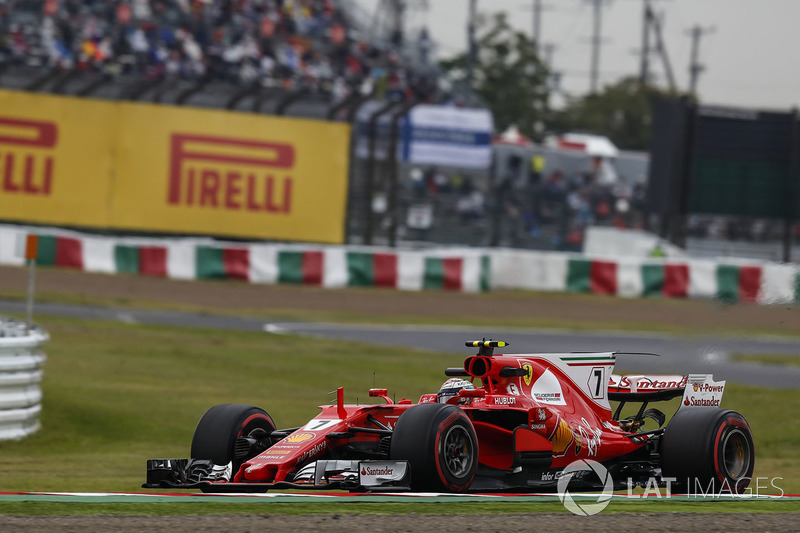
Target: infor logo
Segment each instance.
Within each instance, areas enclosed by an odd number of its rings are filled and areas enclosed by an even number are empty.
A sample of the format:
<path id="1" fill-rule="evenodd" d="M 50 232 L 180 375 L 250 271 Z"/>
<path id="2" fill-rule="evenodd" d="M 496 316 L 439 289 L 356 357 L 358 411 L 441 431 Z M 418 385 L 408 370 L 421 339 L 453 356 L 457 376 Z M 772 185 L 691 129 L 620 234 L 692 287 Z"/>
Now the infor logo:
<path id="1" fill-rule="evenodd" d="M 557 484 L 558 495 L 565 508 L 576 515 L 589 516 L 599 513 L 607 506 L 613 494 L 613 480 L 604 466 L 598 462 L 588 459 L 580 459 L 569 464 L 562 472 Z M 604 487 L 600 494 L 582 494 L 580 502 L 575 501 L 568 488 L 571 479 L 584 479 L 588 482 L 593 482 L 592 476 L 597 476 Z M 583 501 L 585 498 L 594 499 L 594 501 Z"/>

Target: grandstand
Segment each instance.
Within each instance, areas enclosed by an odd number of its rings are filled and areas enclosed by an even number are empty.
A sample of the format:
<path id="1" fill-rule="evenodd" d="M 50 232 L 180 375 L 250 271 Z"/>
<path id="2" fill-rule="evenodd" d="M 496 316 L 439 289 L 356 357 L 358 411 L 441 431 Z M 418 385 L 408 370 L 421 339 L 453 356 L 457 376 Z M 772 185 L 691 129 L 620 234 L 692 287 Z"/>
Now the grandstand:
<path id="1" fill-rule="evenodd" d="M 413 44 L 397 50 L 386 38 L 364 27 L 371 22 L 355 3 L 344 0 L 205 2 L 185 0 L 136 0 L 132 2 L 34 1 L 9 0 L 0 7 L 0 85 L 9 88 L 97 98 L 135 100 L 181 105 L 222 108 L 305 117 L 326 118 L 332 106 L 355 94 L 372 94 L 375 98 L 410 99 L 433 102 L 453 97 L 436 89 L 441 74 L 431 62 L 422 62 Z M 468 105 L 478 102 L 472 95 L 459 94 L 459 101 Z"/>

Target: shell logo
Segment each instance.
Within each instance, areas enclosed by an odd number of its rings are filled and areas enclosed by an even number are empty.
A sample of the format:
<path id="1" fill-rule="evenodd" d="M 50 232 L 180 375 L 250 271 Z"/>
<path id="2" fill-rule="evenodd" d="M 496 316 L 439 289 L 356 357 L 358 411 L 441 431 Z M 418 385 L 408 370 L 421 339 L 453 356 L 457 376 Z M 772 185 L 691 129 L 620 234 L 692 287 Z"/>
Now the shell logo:
<path id="1" fill-rule="evenodd" d="M 296 433 L 286 437 L 286 442 L 293 443 L 299 443 L 307 441 L 313 439 L 315 436 L 315 434 L 310 432 L 305 432 L 303 433 Z"/>
<path id="2" fill-rule="evenodd" d="M 570 427 L 564 420 L 559 418 L 558 423 L 550 439 L 553 444 L 554 457 L 559 457 L 565 455 L 568 447 L 573 442 L 574 434 Z M 580 444 L 576 450 L 576 455 L 578 454 Z"/>

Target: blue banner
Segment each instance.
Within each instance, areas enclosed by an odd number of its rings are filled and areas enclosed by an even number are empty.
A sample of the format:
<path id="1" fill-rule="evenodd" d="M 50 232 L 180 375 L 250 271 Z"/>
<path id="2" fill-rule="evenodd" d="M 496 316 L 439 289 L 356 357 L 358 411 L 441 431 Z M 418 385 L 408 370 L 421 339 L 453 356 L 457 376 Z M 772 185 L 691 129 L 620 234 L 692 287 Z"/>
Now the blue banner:
<path id="1" fill-rule="evenodd" d="M 401 155 L 403 160 L 410 163 L 487 169 L 491 162 L 491 142 L 493 123 L 490 111 L 483 109 L 466 109 L 449 106 L 420 105 L 412 109 L 404 122 L 401 140 Z"/>

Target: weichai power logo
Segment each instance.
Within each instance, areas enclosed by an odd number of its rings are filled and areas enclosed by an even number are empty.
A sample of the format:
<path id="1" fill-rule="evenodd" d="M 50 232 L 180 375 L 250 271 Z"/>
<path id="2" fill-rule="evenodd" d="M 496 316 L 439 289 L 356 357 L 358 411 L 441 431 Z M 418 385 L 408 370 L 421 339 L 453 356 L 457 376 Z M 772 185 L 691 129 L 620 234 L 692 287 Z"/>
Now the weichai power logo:
<path id="1" fill-rule="evenodd" d="M 51 193 L 53 181 L 54 157 L 53 151 L 58 141 L 58 125 L 53 122 L 26 120 L 4 117 L 0 117 L 0 175 L 2 175 L 2 188 L 4 192 L 26 195 L 38 195 L 47 196 Z"/>
<path id="2" fill-rule="evenodd" d="M 293 170 L 295 163 L 295 149 L 291 144 L 248 139 L 176 133 L 171 136 L 170 170 L 168 192 L 168 204 L 230 210 L 287 214 L 291 212 L 292 204 Z"/>

